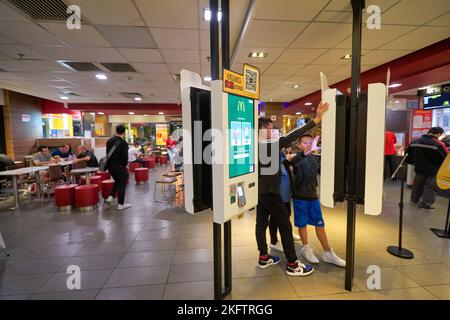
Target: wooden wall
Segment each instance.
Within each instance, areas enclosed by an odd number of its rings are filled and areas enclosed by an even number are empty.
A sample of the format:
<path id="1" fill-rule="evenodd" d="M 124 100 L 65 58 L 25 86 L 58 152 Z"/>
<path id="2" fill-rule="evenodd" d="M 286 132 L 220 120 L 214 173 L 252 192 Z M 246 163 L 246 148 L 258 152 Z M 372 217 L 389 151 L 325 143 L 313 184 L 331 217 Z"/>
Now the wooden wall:
<path id="1" fill-rule="evenodd" d="M 41 100 L 42 99 L 11 91 L 5 90 L 5 99 L 4 118 L 7 150 L 7 154 L 15 160 L 19 161 L 23 160 L 26 155 L 30 155 L 36 151 L 36 141 L 38 138 L 42 138 L 42 125 L 41 104 Z M 25 115 L 26 119 L 29 115 L 29 121 L 23 121 L 22 115 Z"/>
<path id="2" fill-rule="evenodd" d="M 273 120 L 273 125 L 281 130 L 283 127 L 283 103 L 267 102 L 262 107 L 261 112 L 263 115 L 264 113 L 266 118 L 271 119 L 274 115 L 276 118 L 275 122 Z"/>

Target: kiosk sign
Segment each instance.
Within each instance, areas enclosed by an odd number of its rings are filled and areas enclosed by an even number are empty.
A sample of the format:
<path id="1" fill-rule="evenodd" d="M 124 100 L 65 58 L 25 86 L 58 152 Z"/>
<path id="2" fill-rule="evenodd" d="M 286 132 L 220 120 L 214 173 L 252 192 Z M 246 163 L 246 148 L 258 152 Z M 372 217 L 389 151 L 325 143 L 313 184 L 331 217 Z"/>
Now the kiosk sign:
<path id="1" fill-rule="evenodd" d="M 223 91 L 232 94 L 250 98 L 255 100 L 259 100 L 260 90 L 259 74 L 259 70 L 255 67 L 245 64 L 244 69 L 243 75 L 224 69 Z"/>
<path id="2" fill-rule="evenodd" d="M 254 172 L 254 104 L 254 100 L 230 94 L 228 96 L 228 122 L 229 154 L 229 179 Z"/>

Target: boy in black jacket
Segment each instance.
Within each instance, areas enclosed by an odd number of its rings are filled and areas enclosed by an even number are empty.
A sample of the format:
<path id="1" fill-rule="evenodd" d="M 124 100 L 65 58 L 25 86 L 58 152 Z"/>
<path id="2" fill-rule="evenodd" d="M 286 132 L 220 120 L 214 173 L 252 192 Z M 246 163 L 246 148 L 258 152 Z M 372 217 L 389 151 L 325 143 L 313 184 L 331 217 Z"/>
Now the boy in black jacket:
<path id="1" fill-rule="evenodd" d="M 258 190 L 258 200 L 256 220 L 256 237 L 259 253 L 260 254 L 258 264 L 261 269 L 280 263 L 280 257 L 268 255 L 268 250 L 266 236 L 266 232 L 269 222 L 269 217 L 275 222 L 279 229 L 284 252 L 287 260 L 286 273 L 291 276 L 305 276 L 311 274 L 315 269 L 310 265 L 305 265 L 299 262 L 295 251 L 292 228 L 287 211 L 280 194 L 279 152 L 283 148 L 295 141 L 301 136 L 313 128 L 321 122 L 323 114 L 328 110 L 329 105 L 321 103 L 317 108 L 316 117 L 307 124 L 290 132 L 285 136 L 277 137 L 274 131 L 272 122 L 268 119 L 264 118 L 260 118 L 258 123 L 259 131 L 259 167 Z"/>
<path id="2" fill-rule="evenodd" d="M 336 255 L 329 245 L 325 229 L 325 226 L 317 193 L 317 189 L 318 185 L 317 178 L 320 168 L 320 158 L 312 153 L 314 150 L 318 150 L 317 145 L 318 138 L 314 139 L 311 135 L 307 134 L 299 138 L 297 146 L 301 150 L 291 162 L 294 169 L 293 203 L 294 207 L 294 224 L 298 229 L 300 237 L 304 245 L 301 252 L 302 256 L 310 263 L 319 263 L 319 259 L 315 255 L 312 248 L 308 243 L 307 228 L 307 224 L 315 226 L 317 236 L 322 245 L 324 251 L 322 258 L 324 262 L 334 264 L 341 267 L 345 267 L 345 261 Z"/>

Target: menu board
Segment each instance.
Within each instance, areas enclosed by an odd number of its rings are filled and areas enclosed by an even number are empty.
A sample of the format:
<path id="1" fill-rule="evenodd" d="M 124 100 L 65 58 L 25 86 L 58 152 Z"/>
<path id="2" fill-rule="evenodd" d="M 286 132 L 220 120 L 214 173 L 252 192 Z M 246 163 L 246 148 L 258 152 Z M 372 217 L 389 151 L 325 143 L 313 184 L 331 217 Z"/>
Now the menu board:
<path id="1" fill-rule="evenodd" d="M 426 134 L 432 126 L 432 111 L 426 110 L 414 110 L 413 115 L 412 136 L 413 140 L 420 137 L 424 134 Z"/>
<path id="2" fill-rule="evenodd" d="M 164 146 L 165 145 L 168 138 L 168 129 L 167 124 L 156 124 L 156 145 L 160 146 Z"/>
<path id="3" fill-rule="evenodd" d="M 229 177 L 232 178 L 254 172 L 254 100 L 238 96 L 232 94 L 228 94 L 228 120 L 229 158 Z"/>

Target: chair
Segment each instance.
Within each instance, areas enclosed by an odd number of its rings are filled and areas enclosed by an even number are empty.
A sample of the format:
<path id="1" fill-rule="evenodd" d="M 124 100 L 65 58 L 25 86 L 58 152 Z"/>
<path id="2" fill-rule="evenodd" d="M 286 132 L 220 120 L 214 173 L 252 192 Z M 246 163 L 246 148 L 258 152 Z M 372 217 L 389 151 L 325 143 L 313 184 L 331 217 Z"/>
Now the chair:
<path id="1" fill-rule="evenodd" d="M 72 169 L 82 169 L 87 168 L 87 162 L 85 161 L 80 161 L 82 162 L 73 163 L 72 165 Z M 71 172 L 70 173 L 71 179 L 71 183 L 78 183 L 79 177 L 81 177 L 81 174 L 75 174 Z"/>
<path id="2" fill-rule="evenodd" d="M 46 194 L 50 197 L 50 193 L 54 193 L 54 188 L 59 185 L 64 184 L 64 178 L 65 176 L 62 170 L 60 165 L 50 165 L 48 171 L 49 175 L 49 179 L 46 183 L 41 183 L 42 191 L 42 196 L 41 200 L 43 200 Z"/>
<path id="3" fill-rule="evenodd" d="M 154 198 L 153 196 L 154 202 L 170 203 L 169 199 L 170 200 L 175 200 L 177 196 L 177 178 L 175 177 L 164 177 L 159 180 L 155 180 L 154 194 Z M 156 197 L 156 191 L 159 184 L 161 188 L 161 192 L 163 200 L 157 200 Z M 170 191 L 170 187 L 175 184 L 175 195 L 173 198 L 169 198 L 167 195 Z"/>

